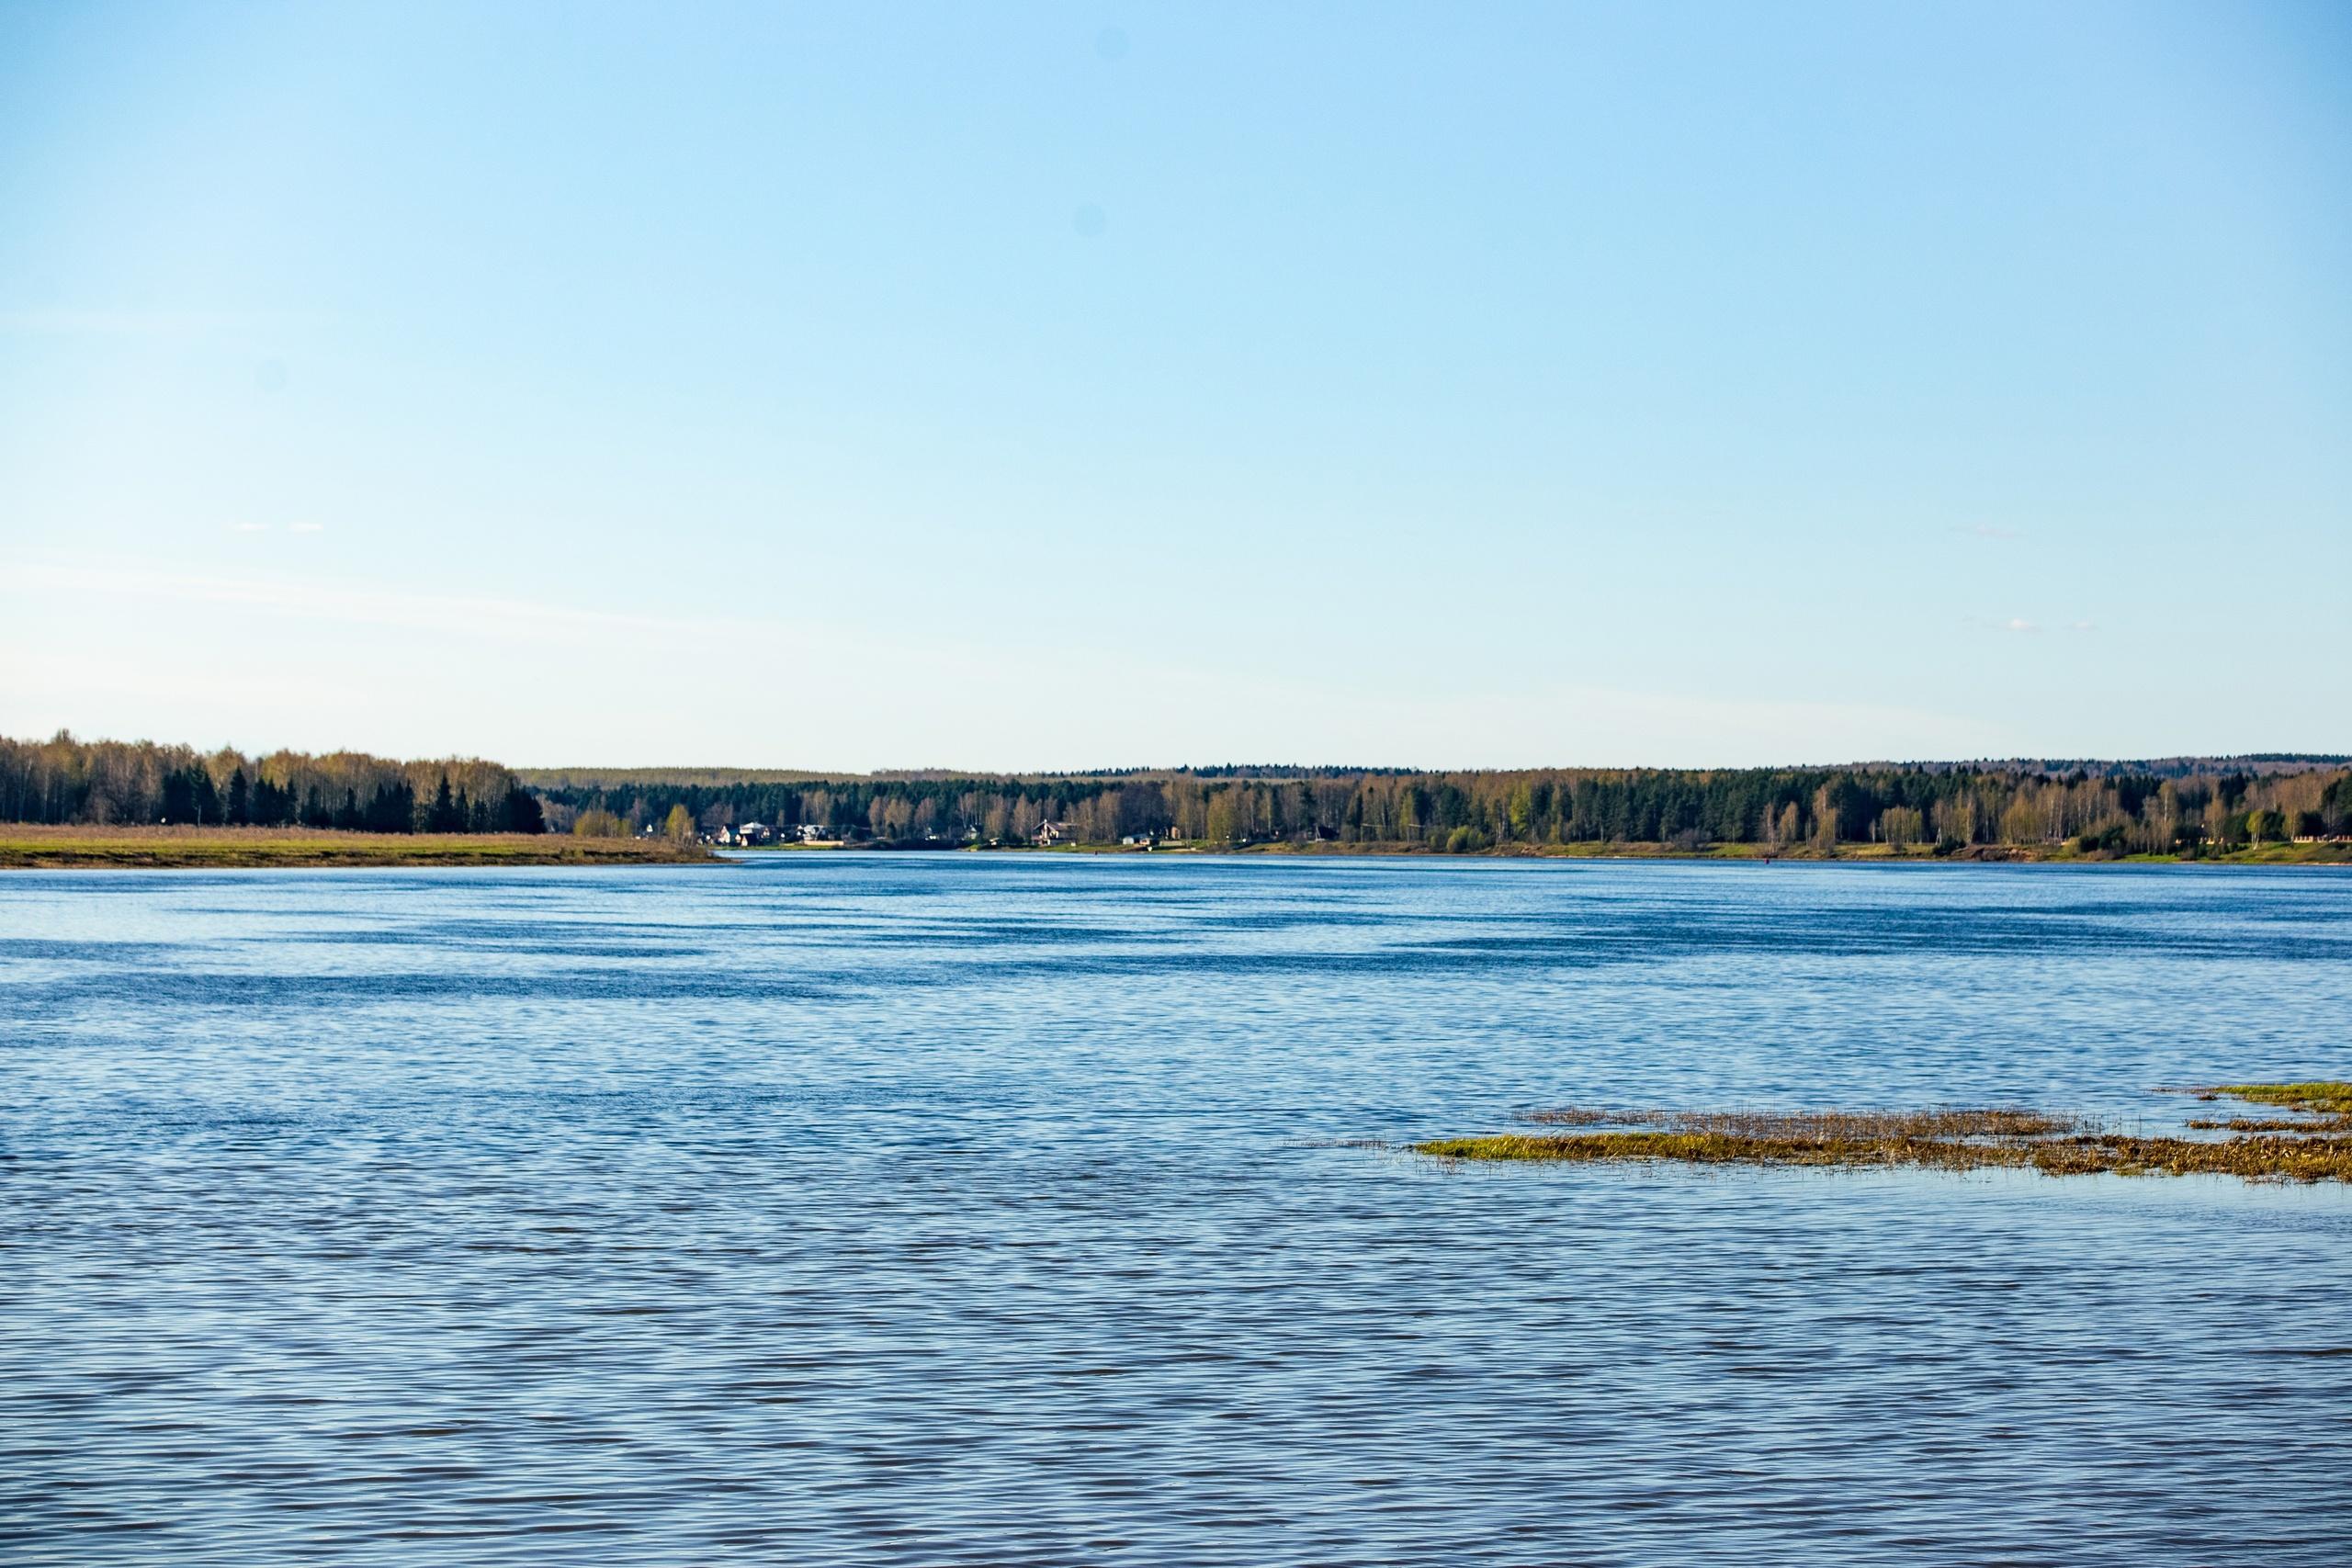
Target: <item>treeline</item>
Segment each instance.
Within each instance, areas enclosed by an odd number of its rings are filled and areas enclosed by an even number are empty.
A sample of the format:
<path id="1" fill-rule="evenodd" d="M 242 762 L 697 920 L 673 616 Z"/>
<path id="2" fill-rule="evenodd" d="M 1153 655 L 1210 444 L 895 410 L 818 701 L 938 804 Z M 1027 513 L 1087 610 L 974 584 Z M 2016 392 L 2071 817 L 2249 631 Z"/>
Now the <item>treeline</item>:
<path id="1" fill-rule="evenodd" d="M 356 753 L 248 755 L 147 743 L 85 742 L 62 733 L 48 741 L 0 740 L 0 820 L 88 824 L 181 823 L 305 827 L 399 832 L 584 831 L 679 836 L 761 822 L 783 836 L 821 836 L 901 846 L 1161 839 L 1222 845 L 1293 841 L 1452 851 L 1577 843 L 1754 844 L 1792 850 L 1871 842 L 1957 852 L 1983 846 L 2042 847 L 2066 842 L 2089 852 L 2182 852 L 2301 838 L 2352 838 L 2352 771 L 2340 759 L 2284 756 L 2216 760 L 2211 771 L 2184 771 L 2182 759 L 2153 763 L 1893 763 L 1801 769 L 1453 772 L 1260 767 L 980 777 L 922 772 L 834 778 L 782 771 L 569 770 L 521 773 L 482 760 L 396 761 Z"/>
<path id="2" fill-rule="evenodd" d="M 1138 836 L 1226 844 L 1294 840 L 1473 851 L 1499 846 L 1601 842 L 1740 843 L 1822 850 L 1865 841 L 1958 852 L 1977 846 L 2049 846 L 2071 840 L 2086 852 L 2199 852 L 2202 847 L 2352 834 L 2352 769 L 2264 758 L 2264 767 L 2175 775 L 2108 763 L 2052 773 L 2034 764 L 1894 764 L 1784 770 L 1556 770 L 1442 773 L 1256 770 L 1238 777 L 1195 771 L 1018 777 L 878 776 L 820 780 L 717 782 L 703 774 L 571 780 L 541 787 L 551 822 L 560 829 L 583 811 L 608 815 L 627 830 L 641 831 L 683 811 L 707 832 L 757 821 L 789 835 L 806 825 L 837 837 L 894 844 L 1027 842 L 1045 837 L 1095 843 Z"/>
<path id="3" fill-rule="evenodd" d="M 352 751 L 316 755 L 283 750 L 254 758 L 229 749 L 212 752 L 148 742 L 81 741 L 63 732 L 47 741 L 0 740 L 0 820 L 43 823 L 288 826 L 395 833 L 542 832 L 545 821 L 538 799 L 505 767 L 479 760 L 394 761 Z"/>

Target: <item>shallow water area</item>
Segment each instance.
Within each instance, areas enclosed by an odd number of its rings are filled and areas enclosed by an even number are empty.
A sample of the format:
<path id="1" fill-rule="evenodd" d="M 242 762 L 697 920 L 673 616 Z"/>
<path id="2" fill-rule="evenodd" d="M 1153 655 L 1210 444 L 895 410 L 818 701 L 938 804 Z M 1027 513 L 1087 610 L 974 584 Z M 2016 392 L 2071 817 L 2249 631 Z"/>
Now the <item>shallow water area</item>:
<path id="1" fill-rule="evenodd" d="M 23 873 L 0 884 L 0 1558 L 12 1562 L 2343 1562 L 2342 1533 L 2308 1506 L 2352 1471 L 2352 1194 L 2225 1180 L 1660 1168 L 1447 1168 L 1375 1145 L 1500 1130 L 1552 1104 L 1837 1107 L 2029 1104 L 2168 1130 L 2209 1110 L 2159 1087 L 2352 1076 L 2352 876 L 2311 871 L 778 853 L 727 869 Z"/>

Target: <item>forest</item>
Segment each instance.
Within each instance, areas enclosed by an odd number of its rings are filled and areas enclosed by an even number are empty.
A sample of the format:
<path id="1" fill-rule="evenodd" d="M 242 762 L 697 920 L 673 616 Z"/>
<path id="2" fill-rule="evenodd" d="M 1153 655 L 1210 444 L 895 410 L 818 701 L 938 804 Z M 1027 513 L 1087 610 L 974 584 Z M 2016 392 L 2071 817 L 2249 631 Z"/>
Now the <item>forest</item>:
<path id="1" fill-rule="evenodd" d="M 144 742 L 82 741 L 62 733 L 46 741 L 0 739 L 0 820 L 42 823 L 292 826 L 399 833 L 577 832 L 593 835 L 689 837 L 760 823 L 775 835 L 907 848 L 1167 840 L 1221 846 L 1319 844 L 1458 852 L 1575 844 L 1748 845 L 1790 852 L 1825 852 L 1857 843 L 1946 853 L 2069 845 L 2077 852 L 2189 854 L 2295 840 L 2352 840 L 2352 759 L 2283 755 L 2127 762 L 2020 761 L 1727 770 L 1573 769 L 1449 772 L 1238 766 L 1018 776 L 922 773 L 834 776 L 773 770 L 517 770 L 476 759 L 398 761 L 356 752 L 248 754 Z"/>
<path id="2" fill-rule="evenodd" d="M 828 778 L 786 773 L 733 779 L 711 771 L 522 772 L 558 828 L 590 811 L 633 830 L 689 817 L 706 832 L 758 822 L 789 838 L 805 826 L 828 838 L 896 845 L 1169 840 L 1216 844 L 1317 842 L 1466 852 L 1505 847 L 1621 842 L 1696 848 L 1722 842 L 1816 851 L 1869 842 L 1955 853 L 1985 846 L 2041 847 L 2070 843 L 2082 852 L 2190 853 L 2222 846 L 2352 835 L 2352 771 L 2343 758 L 2268 757 L 2143 763 L 2082 762 L 1890 763 L 1824 768 L 1713 770 L 1580 769 L 1478 772 L 1253 768 L 978 777 L 922 773 Z"/>
<path id="3" fill-rule="evenodd" d="M 539 800 L 504 766 L 472 759 L 402 762 L 352 751 L 316 755 L 283 750 L 254 758 L 229 749 L 209 752 L 153 742 L 81 741 L 63 732 L 47 741 L 0 739 L 0 821 L 104 825 L 164 824 L 307 828 L 390 833 L 538 833 L 545 829 Z"/>

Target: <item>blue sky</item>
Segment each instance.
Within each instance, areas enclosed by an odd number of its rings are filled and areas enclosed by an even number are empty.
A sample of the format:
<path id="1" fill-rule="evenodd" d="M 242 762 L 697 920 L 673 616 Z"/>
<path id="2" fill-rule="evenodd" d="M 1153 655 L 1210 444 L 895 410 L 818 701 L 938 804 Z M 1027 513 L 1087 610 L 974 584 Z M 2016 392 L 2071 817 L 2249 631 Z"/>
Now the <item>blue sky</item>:
<path id="1" fill-rule="evenodd" d="M 2342 700 L 2352 598 L 2352 12 L 2337 6 L 325 6 L 25 4 L 0 12 L 0 730 L 490 755 L 512 761 L 1040 768 L 1253 760 L 1442 765 L 1748 763 L 1891 757 L 2352 749 Z"/>

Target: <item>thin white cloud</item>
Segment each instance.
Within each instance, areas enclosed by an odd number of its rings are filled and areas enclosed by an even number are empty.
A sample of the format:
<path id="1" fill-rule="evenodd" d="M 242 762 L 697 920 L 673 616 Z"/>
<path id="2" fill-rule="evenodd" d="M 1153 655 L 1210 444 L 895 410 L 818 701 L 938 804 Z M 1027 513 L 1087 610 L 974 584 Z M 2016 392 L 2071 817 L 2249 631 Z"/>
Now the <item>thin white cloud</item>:
<path id="1" fill-rule="evenodd" d="M 1970 616 L 1967 621 L 1970 625 L 2004 633 L 2018 635 L 2038 635 L 2047 629 L 2043 623 L 2023 616 L 1992 617 Z M 2058 624 L 2066 632 L 2086 634 L 2098 632 L 2097 623 L 2085 619 L 2078 619 Z"/>
<path id="2" fill-rule="evenodd" d="M 80 594 L 233 606 L 309 619 L 359 623 L 423 631 L 534 636 L 558 631 L 601 633 L 622 631 L 705 634 L 709 624 L 582 609 L 530 601 L 424 594 L 356 587 L 321 580 L 288 578 L 242 578 L 151 570 L 104 571 L 68 565 L 26 564 L 11 570 L 17 581 Z M 262 531 L 267 525 L 238 525 L 239 531 Z"/>
<path id="3" fill-rule="evenodd" d="M 65 336 L 121 336 L 159 337 L 263 329 L 280 329 L 326 319 L 310 312 L 98 308 L 49 308 L 0 311 L 0 333 Z"/>
<path id="4" fill-rule="evenodd" d="M 1954 527 L 1956 532 L 1981 538 L 2007 541 L 2022 538 L 2021 533 L 2014 528 L 1991 524 L 1976 524 Z"/>
<path id="5" fill-rule="evenodd" d="M 313 522 L 297 522 L 289 525 L 289 531 L 296 534 L 317 534 L 324 531 L 324 525 Z"/>
<path id="6" fill-rule="evenodd" d="M 49 640 L 0 641 L 0 667 L 8 670 L 11 688 L 0 733 L 38 734 L 66 727 L 83 734 L 95 715 L 102 726 L 127 703 L 181 713 L 203 706 L 315 706 L 322 711 L 340 711 L 351 695 L 348 682 L 305 661 L 253 660 L 239 666 L 234 682 L 225 682 L 219 669 L 201 663 L 157 660 L 143 650 L 122 651 L 88 643 L 62 649 Z M 153 720 L 114 726 L 121 734 L 144 733 L 158 739 L 190 740 L 226 734 L 231 727 L 200 726 L 192 729 L 160 715 Z"/>
<path id="7" fill-rule="evenodd" d="M 0 558 L 0 602 L 22 601 L 27 629 L 40 616 L 119 630 L 125 660 L 98 690 L 62 664 L 40 668 L 0 694 L 0 719 L 97 725 L 129 732 L 270 735 L 273 743 L 362 744 L 392 750 L 481 750 L 513 761 L 740 754 L 748 739 L 780 761 L 854 769 L 893 761 L 1013 768 L 1312 757 L 1487 766 L 1555 761 L 1716 764 L 1843 756 L 2006 754 L 2016 739 L 1998 728 L 1957 716 L 1875 705 L 1779 701 L 1524 681 L 1469 699 L 1458 693 L 1383 697 L 1304 672 L 1257 682 L 1239 698 L 1229 671 L 1185 658 L 1110 649 L 1070 671 L 1057 704 L 974 705 L 967 672 L 1023 665 L 1039 651 L 904 634 L 884 638 L 808 619 L 650 616 L 532 601 L 405 592 L 318 577 L 124 568 Z M 133 676 L 155 659 L 137 647 L 181 625 L 218 625 L 222 613 L 291 622 L 271 641 L 310 652 L 289 664 L 289 679 L 341 682 L 323 708 L 295 690 L 245 690 L 199 662 L 208 708 L 142 687 Z M 479 674 L 485 643 L 524 650 L 540 682 L 527 705 L 484 697 Z M 683 671 L 788 670 L 790 690 L 680 677 Z M 873 692 L 903 693 L 901 701 L 876 705 Z"/>
<path id="8" fill-rule="evenodd" d="M 0 312 L 0 331 L 26 333 L 64 335 L 164 335 L 208 331 L 225 326 L 241 324 L 247 319 L 220 312 L 53 309 Z"/>

